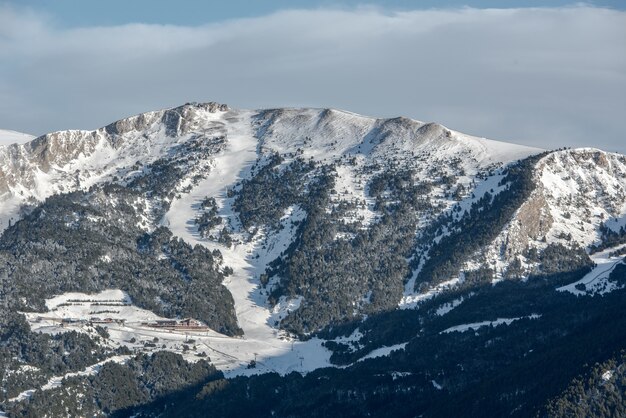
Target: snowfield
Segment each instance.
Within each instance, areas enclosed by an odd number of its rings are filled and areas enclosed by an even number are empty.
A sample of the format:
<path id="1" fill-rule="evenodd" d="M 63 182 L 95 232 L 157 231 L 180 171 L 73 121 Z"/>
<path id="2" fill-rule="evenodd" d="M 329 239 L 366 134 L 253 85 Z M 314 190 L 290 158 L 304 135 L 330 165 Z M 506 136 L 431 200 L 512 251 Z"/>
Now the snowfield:
<path id="1" fill-rule="evenodd" d="M 28 134 L 15 131 L 7 130 L 0 130 L 0 146 L 15 144 L 22 144 L 30 141 L 35 138 L 35 136 Z"/>

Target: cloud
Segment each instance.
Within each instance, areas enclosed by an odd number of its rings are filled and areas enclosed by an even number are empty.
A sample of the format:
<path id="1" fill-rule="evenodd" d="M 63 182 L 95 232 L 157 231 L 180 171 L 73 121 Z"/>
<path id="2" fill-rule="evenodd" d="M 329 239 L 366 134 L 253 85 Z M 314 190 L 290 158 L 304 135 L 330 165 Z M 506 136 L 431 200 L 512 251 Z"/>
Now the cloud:
<path id="1" fill-rule="evenodd" d="M 621 124 L 626 112 L 626 12 L 589 7 L 518 9 L 462 9 L 392 12 L 377 8 L 298 10 L 283 11 L 266 16 L 192 27 L 135 24 L 110 27 L 58 28 L 47 18 L 32 12 L 3 6 L 0 15 L 0 127 L 38 134 L 53 130 L 75 128 L 92 129 L 128 115 L 191 101 L 220 101 L 236 107 L 255 108 L 285 106 L 336 107 L 375 116 L 406 116 L 427 121 L 437 121 L 459 131 L 498 139 L 552 148 L 564 146 L 594 146 L 626 153 Z"/>

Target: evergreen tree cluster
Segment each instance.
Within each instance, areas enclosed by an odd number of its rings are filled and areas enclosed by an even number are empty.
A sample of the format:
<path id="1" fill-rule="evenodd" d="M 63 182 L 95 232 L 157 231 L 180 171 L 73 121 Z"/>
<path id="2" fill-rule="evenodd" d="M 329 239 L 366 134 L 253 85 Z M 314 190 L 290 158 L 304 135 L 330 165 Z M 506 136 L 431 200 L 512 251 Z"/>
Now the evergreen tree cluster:
<path id="1" fill-rule="evenodd" d="M 208 238 L 211 230 L 216 227 L 222 224 L 222 220 L 218 213 L 218 207 L 215 198 L 207 197 L 201 203 L 200 208 L 201 212 L 195 220 L 195 224 L 197 225 L 199 234 L 204 238 Z"/>
<path id="2" fill-rule="evenodd" d="M 304 301 L 299 309 L 291 313 L 281 322 L 281 326 L 302 336 L 327 326 L 368 314 L 393 309 L 402 295 L 404 279 L 409 274 L 407 259 L 412 249 L 415 231 L 421 215 L 433 208 L 426 197 L 432 187 L 429 183 L 417 181 L 413 172 L 400 169 L 375 176 L 369 184 L 370 194 L 378 200 L 375 208 L 380 214 L 379 220 L 365 228 L 359 220 L 345 221 L 356 207 L 350 202 L 334 203 L 332 199 L 335 183 L 335 166 L 325 166 L 308 185 L 305 195 L 297 202 L 306 212 L 306 217 L 298 226 L 295 240 L 283 254 L 271 263 L 267 273 L 268 280 L 275 276 L 280 278 L 277 285 L 270 289 L 270 301 L 276 304 L 283 296 L 289 298 L 303 295 Z"/>
<path id="3" fill-rule="evenodd" d="M 563 393 L 548 402 L 539 415 L 547 417 L 615 417 L 626 416 L 626 352 L 622 351 L 619 355 L 600 364 L 596 363 L 592 370 L 574 379 Z"/>
<path id="4" fill-rule="evenodd" d="M 614 247 L 622 244 L 626 243 L 626 230 L 624 226 L 620 226 L 619 230 L 615 231 L 607 226 L 606 222 L 601 222 L 599 228 L 601 236 L 600 244 L 595 245 L 590 248 L 590 253 L 594 253 L 602 251 L 608 248 Z"/>
<path id="5" fill-rule="evenodd" d="M 305 162 L 302 158 L 297 158 L 292 162 L 283 166 L 284 159 L 278 154 L 272 154 L 267 157 L 267 161 L 257 163 L 256 170 L 251 178 L 242 181 L 235 190 L 230 191 L 236 196 L 232 207 L 238 214 L 244 229 L 248 230 L 254 226 L 258 227 L 265 226 L 272 230 L 276 230 L 285 211 L 288 207 L 300 203 L 305 198 L 307 186 L 310 179 L 310 175 L 315 168 L 315 162 Z"/>
<path id="6" fill-rule="evenodd" d="M 12 405 L 8 412 L 12 416 L 31 417 L 48 416 L 52 417 L 69 416 L 115 416 L 123 417 L 131 415 L 130 411 L 135 407 L 168 397 L 181 391 L 196 387 L 200 384 L 205 385 L 212 381 L 220 379 L 224 376 L 205 360 L 200 360 L 194 363 L 188 363 L 178 354 L 163 351 L 150 355 L 142 354 L 130 359 L 125 365 L 112 362 L 105 363 L 95 376 L 72 377 L 65 379 L 61 388 L 35 392 L 28 402 L 22 402 Z"/>
<path id="7" fill-rule="evenodd" d="M 192 317 L 202 320 L 215 329 L 230 335 L 239 335 L 241 331 L 237 325 L 232 296 L 222 284 L 223 278 L 221 254 L 213 253 L 200 246 L 193 247 L 172 236 L 164 226 L 149 234 L 139 226 L 141 212 L 135 207 L 140 198 L 140 193 L 118 185 L 96 186 L 89 191 L 52 196 L 30 214 L 7 230 L 0 238 L 0 258 L 4 262 L 0 268 L 0 298 L 9 306 L 23 310 L 45 311 L 44 301 L 52 296 L 68 292 L 95 292 L 111 288 L 118 288 L 128 292 L 136 305 L 167 317 Z"/>
<path id="8" fill-rule="evenodd" d="M 500 185 L 506 185 L 505 189 L 496 194 L 487 192 L 472 204 L 470 210 L 465 212 L 458 218 L 453 217 L 451 213 L 442 214 L 441 218 L 419 236 L 418 247 L 424 249 L 420 255 L 414 258 L 412 268 L 417 268 L 421 260 L 425 260 L 415 285 L 418 290 L 422 283 L 436 284 L 454 277 L 458 277 L 464 264 L 481 248 L 492 242 L 516 211 L 528 198 L 535 188 L 535 182 L 533 178 L 534 168 L 537 161 L 547 154 L 542 153 L 517 162 L 507 167 Z M 444 229 L 448 234 L 443 234 Z"/>
<path id="9" fill-rule="evenodd" d="M 300 416 L 447 417 L 451 416 L 516 417 L 545 416 L 620 416 L 623 407 L 624 359 L 620 353 L 626 346 L 626 323 L 616 313 L 626 301 L 626 289 L 616 290 L 601 297 L 582 297 L 556 291 L 555 284 L 576 281 L 583 271 L 531 278 L 526 281 L 504 281 L 496 285 L 480 283 L 469 289 L 458 289 L 454 295 L 444 294 L 426 302 L 419 309 L 372 314 L 367 320 L 326 330 L 325 338 L 352 332 L 356 326 L 364 336 L 353 347 L 354 357 L 337 362 L 346 367 L 319 369 L 304 375 L 295 372 L 283 376 L 273 373 L 224 380 L 220 374 L 192 373 L 186 384 L 173 391 L 148 389 L 155 386 L 173 388 L 179 384 L 146 384 L 139 370 L 161 382 L 170 382 L 169 373 L 147 373 L 148 359 L 112 366 L 79 384 L 68 381 L 62 389 L 36 393 L 29 404 L 21 403 L 8 410 L 16 416 L 36 416 L 43 411 L 67 411 L 74 399 L 97 406 L 78 410 L 98 413 L 105 407 L 121 416 L 199 417 L 209 415 L 224 417 L 253 416 Z M 487 326 L 463 332 L 442 333 L 449 327 L 463 323 L 520 317 L 508 325 Z M 406 342 L 404 347 L 386 356 L 355 362 L 375 348 Z M 432 310 L 460 294 L 468 298 L 445 316 L 432 315 Z M 111 375 L 118 382 L 125 382 L 129 389 L 123 393 L 108 391 L 113 386 Z M 177 364 L 174 370 L 182 369 L 185 376 L 191 366 Z M 605 373 L 609 369 L 613 373 L 607 381 Z M 613 274 L 624 276 L 626 268 Z M 541 316 L 533 319 L 527 317 L 533 313 Z M 588 364 L 597 364 L 591 371 Z"/>
<path id="10" fill-rule="evenodd" d="M 111 350 L 107 349 L 86 335 L 74 331 L 53 335 L 32 332 L 23 315 L 3 309 L 0 312 L 0 403 L 16 396 L 26 390 L 43 385 L 50 377 L 81 370 L 114 354 Z"/>

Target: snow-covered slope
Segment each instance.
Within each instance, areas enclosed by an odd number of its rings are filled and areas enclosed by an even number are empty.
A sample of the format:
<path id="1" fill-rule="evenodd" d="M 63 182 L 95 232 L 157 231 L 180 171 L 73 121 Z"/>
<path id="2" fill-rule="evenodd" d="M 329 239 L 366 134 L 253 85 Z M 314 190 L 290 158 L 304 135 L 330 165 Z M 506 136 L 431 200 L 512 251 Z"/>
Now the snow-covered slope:
<path id="1" fill-rule="evenodd" d="M 539 153 L 541 149 L 485 139 L 462 134 L 435 123 L 426 123 L 406 118 L 377 119 L 335 109 L 274 109 L 260 112 L 255 120 L 261 153 L 277 153 L 335 165 L 337 174 L 335 201 L 354 201 L 363 202 L 364 206 L 353 213 L 353 220 L 363 217 L 366 223 L 374 218 L 373 208 L 375 202 L 367 193 L 367 185 L 376 175 L 398 169 L 412 172 L 415 181 L 429 182 L 434 186 L 428 197 L 438 211 L 423 219 L 422 226 L 433 220 L 440 210 L 449 210 L 457 201 L 451 197 L 454 191 L 467 198 L 476 190 L 476 200 L 489 189 L 496 178 L 488 178 L 493 171 L 506 164 Z"/>
<path id="2" fill-rule="evenodd" d="M 35 138 L 35 137 L 29 134 L 19 132 L 10 130 L 4 130 L 0 129 L 0 146 L 5 145 L 10 145 L 16 143 L 20 144 L 23 143 L 28 142 Z"/>
<path id="3" fill-rule="evenodd" d="M 192 104 L 133 116 L 93 131 L 65 131 L 48 134 L 22 144 L 0 146 L 0 231 L 22 216 L 24 222 L 7 229 L 2 237 L 0 283 L 4 296 L 18 293 L 44 302 L 12 305 L 0 297 L 0 308 L 16 306 L 25 314 L 32 330 L 53 334 L 75 331 L 98 338 L 97 346 L 121 351 L 112 360 L 123 363 L 129 350 L 146 353 L 163 350 L 181 354 L 186 361 L 209 360 L 228 377 L 273 372 L 284 375 L 327 367 L 356 368 L 387 358 L 394 381 L 418 373 L 416 367 L 395 367 L 416 358 L 429 362 L 416 347 L 455 347 L 471 347 L 467 339 L 489 333 L 496 337 L 475 346 L 471 358 L 482 352 L 505 353 L 505 328 L 519 336 L 521 327 L 532 326 L 542 339 L 570 326 L 560 318 L 581 300 L 599 303 L 621 293 L 626 249 L 626 156 L 589 149 L 548 151 L 465 135 L 437 124 L 403 118 L 379 119 L 331 109 L 236 110 L 214 103 Z M 204 327 L 168 329 L 153 323 L 167 316 L 204 316 Z M 454 388 L 442 369 L 425 380 L 437 390 Z M 178 302 L 184 306 L 220 307 L 213 318 L 203 310 L 157 310 Z M 99 359 L 64 376 L 94 375 L 103 364 Z M 58 387 L 63 377 L 52 373 L 39 386 L 51 390 Z M 538 294 L 560 304 L 561 313 L 544 310 Z M 11 402 L 33 395 L 35 385 L 20 389 Z M 473 366 L 457 359 L 446 362 L 468 374 Z M 238 321 L 226 331 L 215 331 L 227 319 L 231 322 Z M 36 208 L 47 197 L 74 191 L 82 192 L 57 197 Z M 28 281 L 38 273 L 50 274 L 39 281 Z M 70 241 L 86 248 L 66 250 Z M 216 269 L 209 284 L 208 266 Z M 20 371 L 30 366 L 26 362 L 13 368 Z M 535 274 L 543 280 L 524 281 Z"/>
<path id="4" fill-rule="evenodd" d="M 226 126 L 252 122 L 254 131 L 251 135 L 259 146 L 258 153 L 273 152 L 296 154 L 300 149 L 303 157 L 327 162 L 345 156 L 356 156 L 358 161 L 391 161 L 401 159 L 425 171 L 433 169 L 424 164 L 424 157 L 432 153 L 432 163 L 440 163 L 453 157 L 462 159 L 467 176 L 464 181 L 469 182 L 476 171 L 491 164 L 511 161 L 537 152 L 537 149 L 466 136 L 435 124 L 426 124 L 405 118 L 375 119 L 341 111 L 326 109 L 285 109 L 253 111 L 254 116 L 245 122 L 225 116 L 226 105 L 209 104 L 189 104 L 176 108 L 146 113 L 127 118 L 93 131 L 63 131 L 47 134 L 25 143 L 0 147 L 0 219 L 4 228 L 10 218 L 16 219 L 20 205 L 40 201 L 53 194 L 79 189 L 86 189 L 93 184 L 128 174 L 137 161 L 144 165 L 167 155 L 172 149 L 196 136 L 222 134 Z M 352 173 L 346 172 L 346 181 L 350 181 Z"/>
<path id="5" fill-rule="evenodd" d="M 359 155 L 374 159 L 382 160 L 393 156 L 411 159 L 430 152 L 437 152 L 436 158 L 442 159 L 453 156 L 468 157 L 475 164 L 486 166 L 493 163 L 513 161 L 540 152 L 540 149 L 479 138 L 462 134 L 435 123 L 426 123 L 402 117 L 389 119 L 377 119 L 335 109 L 275 109 L 260 112 L 256 121 L 258 128 L 257 134 L 263 148 L 280 153 L 295 153 L 301 148 L 303 157 L 324 161 L 332 160 L 345 155 Z"/>
<path id="6" fill-rule="evenodd" d="M 26 143 L 0 148 L 0 212 L 5 229 L 10 218 L 19 219 L 21 206 L 36 204 L 50 195 L 88 188 L 102 182 L 127 183 L 150 163 L 173 160 L 182 152 L 193 153 L 193 159 L 183 161 L 185 170 L 173 194 L 164 199 L 169 209 L 161 219 L 144 218 L 145 229 L 150 230 L 160 225 L 170 228 L 173 233 L 193 245 L 199 244 L 222 253 L 225 265 L 234 270 L 225 283 L 234 298 L 238 322 L 245 334 L 244 341 L 231 339 L 228 355 L 235 355 L 244 362 L 256 358 L 275 365 L 270 369 L 283 372 L 296 369 L 309 370 L 327 362 L 328 355 L 316 339 L 293 346 L 287 337 L 278 331 L 277 322 L 290 311 L 298 308 L 301 298 L 287 300 L 283 298 L 273 307 L 268 302 L 268 293 L 260 286 L 259 277 L 267 267 L 295 239 L 293 224 L 307 215 L 297 207 L 289 207 L 279 231 L 263 230 L 252 236 L 240 226 L 228 192 L 240 181 L 251 177 L 253 166 L 271 154 L 278 153 L 284 158 L 283 166 L 297 158 L 334 166 L 336 178 L 331 204 L 354 201 L 364 202 L 351 216 L 354 220 L 362 217 L 365 227 L 376 219 L 375 203 L 367 191 L 368 185 L 374 176 L 399 168 L 413 171 L 416 180 L 434 185 L 424 197 L 434 203 L 434 210 L 424 215 L 421 224 L 425 225 L 456 202 L 450 194 L 457 189 L 467 196 L 485 181 L 491 171 L 509 162 L 537 153 L 538 149 L 467 136 L 433 123 L 425 123 L 405 118 L 377 119 L 331 109 L 234 110 L 214 103 L 192 104 L 130 117 L 93 131 L 65 131 L 48 134 Z M 232 229 L 233 245 L 201 237 L 194 221 L 200 213 L 200 203 L 208 197 L 215 198 L 220 216 Z M 216 137 L 224 138 L 224 146 L 216 153 L 194 153 L 201 141 Z M 310 359 L 301 364 L 297 357 L 306 353 Z M 146 206 L 150 207 L 150 196 L 146 196 Z M 284 360 L 270 360 L 278 356 Z"/>

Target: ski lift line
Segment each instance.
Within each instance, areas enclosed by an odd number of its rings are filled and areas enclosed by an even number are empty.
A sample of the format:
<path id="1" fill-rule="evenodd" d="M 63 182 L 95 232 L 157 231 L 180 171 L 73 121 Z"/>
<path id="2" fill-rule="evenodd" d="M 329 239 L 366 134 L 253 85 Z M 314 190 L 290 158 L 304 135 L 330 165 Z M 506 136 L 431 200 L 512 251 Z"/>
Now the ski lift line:
<path id="1" fill-rule="evenodd" d="M 207 344 L 206 342 L 201 343 L 209 349 L 215 352 L 231 359 L 229 362 L 232 364 L 235 363 L 245 363 L 245 361 L 238 358 L 229 354 L 223 352 L 214 348 Z M 255 359 L 256 364 L 260 365 L 266 368 L 275 372 L 277 372 L 275 368 L 271 367 L 263 361 Z"/>
<path id="2" fill-rule="evenodd" d="M 212 347 L 208 344 L 206 342 L 202 342 L 202 344 L 211 350 L 217 353 L 236 361 L 241 362 L 242 360 L 232 355 L 226 353 L 222 351 L 216 349 Z"/>
<path id="3" fill-rule="evenodd" d="M 185 335 L 189 334 L 196 337 L 203 338 L 209 337 L 212 338 L 228 339 L 232 339 L 234 337 L 230 337 L 221 335 L 211 335 L 211 336 L 199 334 L 193 334 L 198 331 L 189 330 L 183 331 L 167 329 L 168 334 L 176 334 Z M 127 322 L 125 326 L 132 329 L 153 330 L 157 332 L 164 332 L 155 328 L 147 327 L 139 325 L 134 325 L 132 324 L 141 324 L 141 322 Z M 129 327 L 129 325 L 133 325 L 132 327 Z"/>

